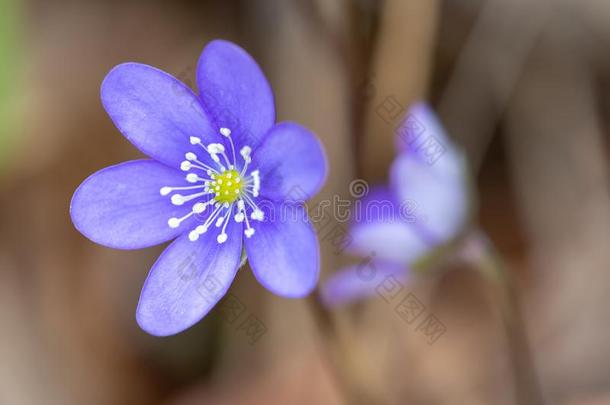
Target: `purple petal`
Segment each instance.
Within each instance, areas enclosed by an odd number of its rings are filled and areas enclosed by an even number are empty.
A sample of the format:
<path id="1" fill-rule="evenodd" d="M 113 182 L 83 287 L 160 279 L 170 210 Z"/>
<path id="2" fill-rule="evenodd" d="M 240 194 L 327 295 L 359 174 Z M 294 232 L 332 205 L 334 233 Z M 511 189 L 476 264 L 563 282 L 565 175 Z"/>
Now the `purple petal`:
<path id="1" fill-rule="evenodd" d="M 309 130 L 295 123 L 285 122 L 278 124 L 270 130 L 264 142 L 253 154 L 251 168 L 260 170 L 261 184 L 260 194 L 274 201 L 290 200 L 295 201 L 305 201 L 317 193 L 324 183 L 327 171 L 326 157 L 319 141 Z"/>
<path id="2" fill-rule="evenodd" d="M 193 243 L 186 234 L 174 241 L 161 255 L 152 268 L 144 284 L 136 312 L 137 321 L 141 328 L 152 335 L 166 336 L 178 333 L 188 328 L 203 318 L 226 293 L 237 272 L 242 248 L 242 225 L 231 220 L 226 230 L 229 239 L 223 244 L 216 243 L 217 233 L 213 227 Z"/>
<path id="3" fill-rule="evenodd" d="M 449 151 L 432 167 L 427 163 L 408 153 L 403 154 L 397 157 L 392 166 L 390 175 L 392 188 L 403 205 L 409 205 L 416 224 L 426 231 L 427 239 L 439 244 L 444 243 L 457 235 L 467 222 L 469 215 L 470 199 L 465 160 L 460 152 Z"/>
<path id="4" fill-rule="evenodd" d="M 428 165 L 431 171 L 443 176 L 447 173 L 465 173 L 465 159 L 462 151 L 453 143 L 439 119 L 432 108 L 424 102 L 414 104 L 409 110 L 406 117 L 397 131 L 397 136 L 396 140 L 400 150 L 412 158 Z"/>
<path id="5" fill-rule="evenodd" d="M 322 299 L 325 305 L 329 307 L 334 307 L 343 305 L 378 294 L 382 294 L 385 292 L 384 287 L 394 286 L 394 288 L 401 288 L 401 284 L 407 280 L 408 271 L 406 267 L 391 263 L 373 260 L 369 257 L 356 265 L 348 267 L 332 275 L 323 285 L 321 292 Z"/>
<path id="6" fill-rule="evenodd" d="M 402 204 L 411 204 L 413 215 L 416 219 L 415 223 L 430 242 L 436 244 L 445 242 L 456 235 L 462 228 L 468 219 L 470 207 L 470 200 L 467 165 L 465 157 L 460 149 L 452 143 L 436 114 L 425 102 L 413 104 L 397 132 L 397 141 L 403 153 L 399 155 L 393 164 L 390 175 L 392 189 Z"/>
<path id="7" fill-rule="evenodd" d="M 173 206 L 169 198 L 160 196 L 160 189 L 165 186 L 176 186 L 185 185 L 184 173 L 151 160 L 138 160 L 123 163 L 103 169 L 93 174 L 84 181 L 75 192 L 70 205 L 70 213 L 75 227 L 90 240 L 108 247 L 124 249 L 136 249 L 156 245 L 172 239 L 182 233 L 189 224 L 187 219 L 180 227 L 173 229 L 169 227 L 167 222 L 170 217 L 181 217 L 192 210 L 190 205 Z"/>
<path id="8" fill-rule="evenodd" d="M 117 66 L 108 73 L 101 86 L 101 97 L 103 105 L 116 126 L 126 138 L 145 154 L 172 167 L 178 167 L 184 159 L 185 152 L 198 152 L 189 140 L 191 136 L 199 137 L 205 144 L 222 141 L 217 129 L 213 127 L 196 95 L 185 85 L 170 75 L 153 67 L 136 63 L 126 63 Z M 202 153 L 198 154 L 206 164 L 211 161 L 201 148 Z"/>
<path id="9" fill-rule="evenodd" d="M 381 221 L 377 222 L 365 223 L 354 226 L 350 230 L 350 243 L 347 248 L 348 251 L 362 256 L 373 255 L 381 259 L 394 262 L 406 264 L 417 258 L 428 251 L 430 247 L 424 237 L 418 233 L 417 229 L 404 222 L 398 221 Z"/>
<path id="10" fill-rule="evenodd" d="M 312 291 L 318 281 L 320 261 L 318 240 L 307 218 L 307 214 L 303 207 L 293 205 L 269 203 L 261 206 L 266 218 L 261 222 L 252 222 L 255 232 L 253 236 L 244 240 L 249 263 L 257 280 L 270 291 L 278 295 L 291 298 L 303 297 Z"/>
<path id="11" fill-rule="evenodd" d="M 392 194 L 390 188 L 384 185 L 378 185 L 372 187 L 359 199 L 354 202 L 350 220 L 354 226 L 366 223 L 390 222 L 400 219 L 399 205 L 397 201 L 396 196 Z"/>
<path id="12" fill-rule="evenodd" d="M 409 221 L 408 210 L 398 204 L 397 199 L 386 186 L 375 186 L 362 198 L 355 202 L 352 211 L 350 234 L 350 239 L 346 249 L 350 252 L 361 256 L 374 255 L 380 259 L 400 263 L 408 263 L 429 249 L 428 241 L 417 225 Z"/>
<path id="13" fill-rule="evenodd" d="M 438 159 L 444 152 L 448 148 L 451 141 L 447 134 L 445 129 L 431 107 L 426 102 L 418 102 L 411 106 L 396 132 L 396 143 L 399 151 L 412 153 L 419 156 L 423 159 L 434 160 Z"/>
<path id="14" fill-rule="evenodd" d="M 272 127 L 275 121 L 274 97 L 270 86 L 261 69 L 250 55 L 240 47 L 230 42 L 222 40 L 214 40 L 207 45 L 200 56 L 197 68 L 197 82 L 201 98 L 206 109 L 215 120 L 217 126 L 231 129 L 233 137 L 240 148 L 247 145 L 254 149 L 259 145 L 267 131 Z"/>

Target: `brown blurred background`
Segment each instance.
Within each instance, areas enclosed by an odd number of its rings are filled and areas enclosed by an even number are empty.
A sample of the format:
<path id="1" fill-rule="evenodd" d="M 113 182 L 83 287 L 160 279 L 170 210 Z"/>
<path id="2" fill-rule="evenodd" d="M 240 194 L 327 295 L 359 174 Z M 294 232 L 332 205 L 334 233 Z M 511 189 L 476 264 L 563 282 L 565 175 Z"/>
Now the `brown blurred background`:
<path id="1" fill-rule="evenodd" d="M 134 313 L 143 279 L 162 247 L 136 251 L 115 251 L 90 243 L 72 227 L 67 210 L 73 191 L 86 176 L 102 167 L 141 156 L 113 126 L 99 102 L 99 86 L 107 71 L 120 62 L 135 61 L 157 66 L 193 86 L 197 58 L 204 45 L 213 38 L 230 39 L 247 49 L 259 62 L 275 90 L 278 120 L 295 120 L 313 129 L 326 145 L 331 172 L 319 199 L 348 194 L 350 180 L 382 181 L 393 156 L 393 128 L 374 112 L 383 101 L 392 96 L 405 108 L 416 99 L 426 98 L 437 108 L 451 135 L 468 151 L 479 196 L 478 220 L 507 260 L 514 275 L 539 389 L 548 404 L 610 404 L 610 201 L 609 196 L 610 58 L 610 2 L 602 0 L 312 0 L 150 1 L 0 0 L 0 159 L 0 404 L 341 404 L 342 398 L 327 351 L 325 335 L 318 333 L 307 303 L 277 298 L 262 288 L 245 268 L 230 290 L 268 329 L 254 344 L 233 324 L 214 313 L 184 334 L 162 339 L 146 335 L 136 325 Z M 469 268 L 459 268 L 408 286 L 445 325 L 448 332 L 431 346 L 378 298 L 338 313 L 337 321 L 353 356 L 354 377 L 378 404 L 518 404 L 510 348 L 502 326 L 497 292 Z M 332 245 L 322 242 L 323 278 L 349 259 L 336 255 Z"/>

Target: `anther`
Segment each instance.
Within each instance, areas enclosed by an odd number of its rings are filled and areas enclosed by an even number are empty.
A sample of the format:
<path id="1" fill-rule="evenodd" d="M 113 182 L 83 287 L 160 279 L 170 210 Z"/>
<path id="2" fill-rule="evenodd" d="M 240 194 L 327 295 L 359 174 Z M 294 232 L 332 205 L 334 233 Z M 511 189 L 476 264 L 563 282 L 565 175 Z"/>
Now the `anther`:
<path id="1" fill-rule="evenodd" d="M 240 153 L 240 154 L 247 163 L 251 162 L 251 158 L 250 156 L 251 152 L 251 148 L 249 146 L 245 146 L 241 148 Z"/>
<path id="2" fill-rule="evenodd" d="M 255 209 L 251 214 L 251 218 L 254 220 L 261 221 L 264 219 L 264 215 L 262 211 L 259 209 Z"/>
<path id="3" fill-rule="evenodd" d="M 171 197 L 171 201 L 173 205 L 180 205 L 184 204 L 184 200 L 183 196 L 179 194 L 176 194 Z"/>
<path id="4" fill-rule="evenodd" d="M 222 144 L 218 143 L 212 143 L 208 145 L 207 149 L 210 154 L 219 154 L 224 152 L 225 150 L 224 146 Z"/>
<path id="5" fill-rule="evenodd" d="M 189 173 L 188 175 L 187 173 L 186 180 L 190 183 L 195 183 L 200 179 L 198 175 L 194 173 Z"/>
<path id="6" fill-rule="evenodd" d="M 203 203 L 196 203 L 193 207 L 193 211 L 194 213 L 199 214 L 203 212 L 207 206 L 207 204 Z"/>

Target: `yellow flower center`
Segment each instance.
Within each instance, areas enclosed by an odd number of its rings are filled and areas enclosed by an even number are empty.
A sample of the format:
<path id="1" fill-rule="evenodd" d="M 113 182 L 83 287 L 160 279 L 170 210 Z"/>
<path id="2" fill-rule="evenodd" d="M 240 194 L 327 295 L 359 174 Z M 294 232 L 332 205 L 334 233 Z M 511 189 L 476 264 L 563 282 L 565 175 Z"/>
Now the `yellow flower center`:
<path id="1" fill-rule="evenodd" d="M 238 171 L 234 169 L 230 169 L 218 174 L 214 174 L 211 176 L 212 180 L 210 183 L 210 190 L 215 193 L 214 199 L 221 204 L 228 203 L 230 204 L 236 201 L 239 197 L 244 187 L 244 182 Z"/>

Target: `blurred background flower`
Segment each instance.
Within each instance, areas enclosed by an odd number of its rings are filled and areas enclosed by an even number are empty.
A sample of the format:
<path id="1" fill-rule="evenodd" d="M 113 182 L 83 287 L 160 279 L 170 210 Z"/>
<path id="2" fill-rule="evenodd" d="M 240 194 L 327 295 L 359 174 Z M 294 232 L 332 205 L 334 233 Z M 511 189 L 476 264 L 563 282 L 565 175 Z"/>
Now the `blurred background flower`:
<path id="1" fill-rule="evenodd" d="M 432 261 L 427 256 L 453 254 L 447 251 L 449 244 L 458 244 L 458 238 L 468 232 L 474 205 L 466 159 L 459 147 L 450 140 L 435 114 L 425 102 L 416 102 L 408 110 L 396 130 L 396 142 L 399 152 L 392 164 L 386 185 L 377 186 L 360 200 L 354 203 L 351 210 L 350 239 L 346 247 L 348 252 L 365 257 L 358 264 L 339 271 L 327 280 L 322 291 L 324 301 L 331 307 L 376 294 L 380 285 L 389 277 L 405 282 L 412 276 L 411 267 L 418 261 Z"/>
<path id="2" fill-rule="evenodd" d="M 516 287 L 535 369 L 546 402 L 561 405 L 607 403 L 610 390 L 610 328 L 606 314 L 610 301 L 610 202 L 608 161 L 610 5 L 597 0 L 478 0 L 466 2 L 461 0 L 219 1 L 2 1 L 0 103 L 17 108 L 12 131 L 2 118 L 2 139 L 12 137 L 0 182 L 0 359 L 0 402 L 12 404 L 69 403 L 117 404 L 272 403 L 342 403 L 341 389 L 307 303 L 283 299 L 266 292 L 246 270 L 238 275 L 226 301 L 195 327 L 180 335 L 159 340 L 140 331 L 132 317 L 140 288 L 161 247 L 122 253 L 91 244 L 74 229 L 66 213 L 72 193 L 85 176 L 102 167 L 141 157 L 115 130 L 99 102 L 100 83 L 111 68 L 127 59 L 160 67 L 194 88 L 196 67 L 192 60 L 212 38 L 227 38 L 248 50 L 265 71 L 275 92 L 278 121 L 290 119 L 312 129 L 326 146 L 330 169 L 327 183 L 310 208 L 321 243 L 322 279 L 354 261 L 342 249 L 348 228 L 325 202 L 337 196 L 350 201 L 349 183 L 356 178 L 372 183 L 384 183 L 395 154 L 394 141 L 401 118 L 414 100 L 427 99 L 470 163 L 479 204 L 475 219 L 505 258 Z M 448 262 L 440 276 L 408 284 L 384 285 L 384 294 L 335 312 L 340 348 L 349 360 L 350 375 L 377 403 L 516 404 L 513 355 L 503 328 L 499 291 L 461 262 Z M 430 345 L 425 321 L 440 320 L 445 333 Z M 420 309 L 418 317 L 404 311 L 406 303 Z M 3 57 L 7 44 L 12 56 Z"/>

